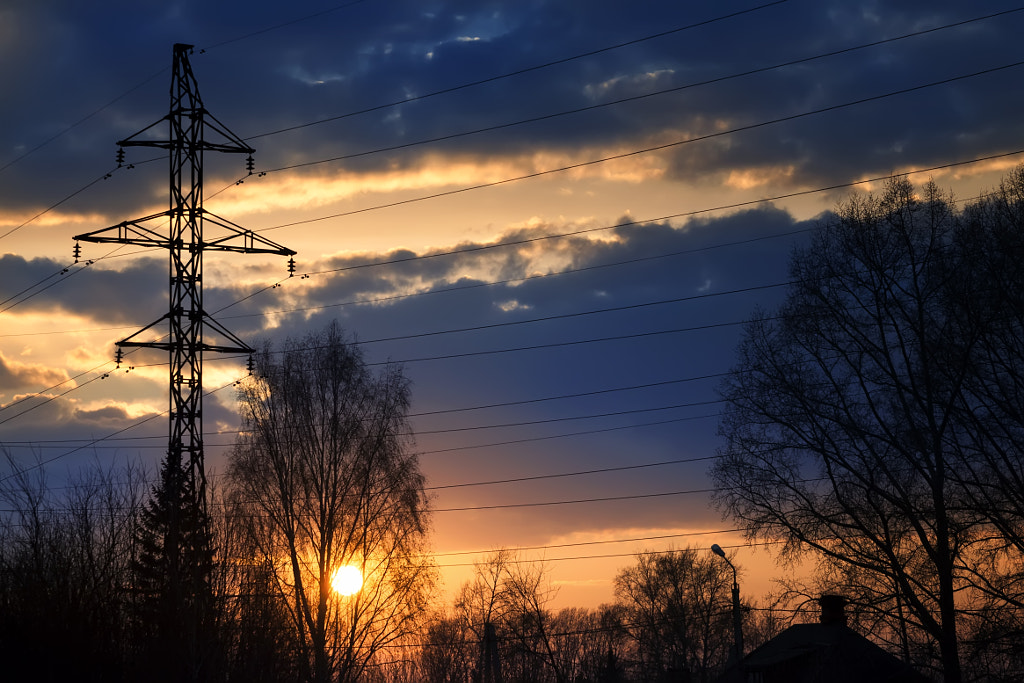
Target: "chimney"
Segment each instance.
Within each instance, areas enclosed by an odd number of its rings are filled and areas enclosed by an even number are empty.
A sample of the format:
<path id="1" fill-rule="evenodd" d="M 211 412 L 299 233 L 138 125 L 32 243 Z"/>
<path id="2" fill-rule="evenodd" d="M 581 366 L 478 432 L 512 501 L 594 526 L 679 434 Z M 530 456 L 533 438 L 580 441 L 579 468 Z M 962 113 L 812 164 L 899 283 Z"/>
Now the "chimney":
<path id="1" fill-rule="evenodd" d="M 821 608 L 820 619 L 820 623 L 824 625 L 835 624 L 845 626 L 847 623 L 847 618 L 845 612 L 845 607 L 848 601 L 842 595 L 829 594 L 825 594 L 820 597 L 818 601 Z"/>

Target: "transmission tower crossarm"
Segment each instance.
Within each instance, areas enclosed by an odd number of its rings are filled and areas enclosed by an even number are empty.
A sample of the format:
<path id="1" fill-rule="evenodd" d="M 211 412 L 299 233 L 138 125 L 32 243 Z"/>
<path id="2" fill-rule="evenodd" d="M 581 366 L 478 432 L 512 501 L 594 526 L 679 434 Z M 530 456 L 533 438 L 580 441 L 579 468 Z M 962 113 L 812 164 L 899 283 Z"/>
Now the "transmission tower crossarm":
<path id="1" fill-rule="evenodd" d="M 200 341 L 198 350 L 228 353 L 249 354 L 255 352 L 252 348 L 237 336 L 215 320 L 204 311 L 199 313 L 205 329 L 211 329 L 217 334 L 226 339 L 228 343 L 211 343 Z M 152 330 L 162 323 L 169 322 L 172 316 L 168 313 L 124 339 L 115 343 L 117 347 L 151 348 L 168 351 L 177 347 L 173 341 L 138 341 L 137 338 L 148 331 Z M 161 334 L 166 337 L 166 332 Z"/>
<path id="2" fill-rule="evenodd" d="M 205 223 L 215 225 L 227 231 L 226 235 L 202 241 L 197 244 L 200 249 L 205 250 L 252 254 L 257 253 L 292 256 L 297 252 L 203 209 L 196 210 Z M 172 217 L 175 211 L 165 211 L 160 213 L 128 221 L 124 221 L 116 225 L 74 236 L 74 240 L 95 243 L 110 243 L 129 244 L 147 247 L 170 248 L 172 239 L 141 224 L 155 219 Z"/>
<path id="3" fill-rule="evenodd" d="M 228 341 L 234 344 L 234 346 L 226 344 L 212 344 L 205 341 L 201 343 L 202 350 L 209 351 L 214 351 L 224 353 L 231 353 L 250 354 L 254 352 L 252 348 L 238 337 L 203 311 L 203 316 L 204 328 L 211 329 Z"/>
<path id="4" fill-rule="evenodd" d="M 213 142 L 206 140 L 197 141 L 193 148 L 198 151 L 208 151 L 226 153 L 236 153 L 251 154 L 255 153 L 255 149 L 247 145 L 221 125 L 211 125 L 210 118 L 216 120 L 206 109 L 200 109 L 195 112 L 202 115 L 205 129 L 212 130 L 227 138 L 228 142 Z M 120 147 L 149 147 L 165 149 L 171 149 L 176 142 L 170 140 L 152 139 L 134 139 L 138 136 L 169 119 L 165 117 L 127 138 L 116 143 Z"/>
<path id="5" fill-rule="evenodd" d="M 292 256 L 298 252 L 278 244 L 230 221 L 203 210 L 204 223 L 211 223 L 225 229 L 229 234 L 219 238 L 206 239 L 203 244 L 203 249 L 244 253 L 263 253 Z M 231 240 L 239 240 L 241 244 L 232 243 Z"/>
<path id="6" fill-rule="evenodd" d="M 124 339 L 116 342 L 116 346 L 121 347 L 135 347 L 154 348 L 164 350 L 168 350 L 172 347 L 171 342 L 152 341 L 148 342 L 136 341 L 137 337 L 154 328 L 161 323 L 169 320 L 171 314 L 169 313 L 146 326 L 138 330 Z"/>
<path id="7" fill-rule="evenodd" d="M 230 130 L 202 105 L 197 92 L 193 92 L 197 106 L 187 109 L 189 116 L 202 123 L 203 133 L 202 137 L 193 141 L 193 152 L 208 151 L 227 153 L 255 154 L 255 150 Z M 173 139 L 159 139 L 141 138 L 149 131 L 166 122 L 173 124 L 175 112 L 171 112 L 148 126 L 116 143 L 120 147 L 151 147 L 169 149 L 177 142 Z M 212 141 L 205 139 L 208 131 L 215 133 L 223 141 Z"/>
<path id="8" fill-rule="evenodd" d="M 171 121 L 171 115 L 168 114 L 143 129 L 124 139 L 120 140 L 116 143 L 118 147 L 130 147 L 134 146 L 149 147 L 155 147 L 169 149 L 174 144 L 172 140 L 139 140 L 133 139 L 157 127 L 162 123 Z"/>
<path id="9" fill-rule="evenodd" d="M 204 140 L 205 148 L 207 150 L 230 153 L 242 153 L 251 154 L 255 153 L 255 149 L 251 147 L 235 134 L 233 133 L 211 113 L 203 108 L 204 123 L 207 128 L 216 132 L 229 142 L 223 143 L 213 143 Z"/>
<path id="10" fill-rule="evenodd" d="M 166 211 L 141 218 L 122 222 L 116 225 L 74 236 L 72 240 L 96 243 L 114 243 L 165 248 L 170 246 L 170 238 L 144 226 L 143 223 L 160 218 L 167 218 L 171 215 L 172 211 Z"/>

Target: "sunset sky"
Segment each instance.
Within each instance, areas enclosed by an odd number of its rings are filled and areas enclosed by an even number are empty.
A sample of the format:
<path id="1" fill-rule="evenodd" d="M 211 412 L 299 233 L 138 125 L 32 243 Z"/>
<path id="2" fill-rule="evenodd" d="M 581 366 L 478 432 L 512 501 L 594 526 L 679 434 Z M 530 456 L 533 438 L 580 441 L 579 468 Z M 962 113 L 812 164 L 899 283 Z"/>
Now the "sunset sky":
<path id="1" fill-rule="evenodd" d="M 747 547 L 711 504 L 707 472 L 718 446 L 716 387 L 731 366 L 744 319 L 782 300 L 790 251 L 843 197 L 881 187 L 882 177 L 911 171 L 914 183 L 935 182 L 969 201 L 1024 159 L 1023 7 L 1011 2 L 783 0 L 695 2 L 369 0 L 266 2 L 12 0 L 0 8 L 0 442 L 22 466 L 38 465 L 57 487 L 81 466 L 140 459 L 154 471 L 166 448 L 167 371 L 163 355 L 140 352 L 114 371 L 114 344 L 167 312 L 167 256 L 161 251 L 82 243 L 82 260 L 74 265 L 71 237 L 168 208 L 168 162 L 158 149 L 128 148 L 125 167 L 116 168 L 116 143 L 167 115 L 173 43 L 194 44 L 190 59 L 206 109 L 255 149 L 256 174 L 246 176 L 244 155 L 206 154 L 206 209 L 296 251 L 296 276 L 288 278 L 285 257 L 208 253 L 204 286 L 207 311 L 250 345 L 302 334 L 336 319 L 359 341 L 368 363 L 401 362 L 413 384 L 412 425 L 435 507 L 432 540 L 449 592 L 457 589 L 481 554 L 499 547 L 520 547 L 525 560 L 545 559 L 561 605 L 595 605 L 612 599 L 612 577 L 637 551 L 716 543 L 735 550 L 746 596 L 757 599 L 779 573 L 765 550 Z M 245 359 L 207 356 L 204 368 L 207 469 L 215 483 L 239 423 L 232 382 L 245 375 Z"/>

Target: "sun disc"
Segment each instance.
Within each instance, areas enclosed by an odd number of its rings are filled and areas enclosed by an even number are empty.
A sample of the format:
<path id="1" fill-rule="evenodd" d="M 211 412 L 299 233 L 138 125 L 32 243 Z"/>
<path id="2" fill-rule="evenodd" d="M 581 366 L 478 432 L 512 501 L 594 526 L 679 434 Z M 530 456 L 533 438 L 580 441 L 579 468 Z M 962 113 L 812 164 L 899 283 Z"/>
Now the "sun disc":
<path id="1" fill-rule="evenodd" d="M 359 591 L 362 586 L 363 580 L 360 570 L 356 567 L 349 565 L 345 565 L 338 568 L 335 572 L 331 582 L 332 587 L 335 592 L 344 596 L 351 595 Z"/>

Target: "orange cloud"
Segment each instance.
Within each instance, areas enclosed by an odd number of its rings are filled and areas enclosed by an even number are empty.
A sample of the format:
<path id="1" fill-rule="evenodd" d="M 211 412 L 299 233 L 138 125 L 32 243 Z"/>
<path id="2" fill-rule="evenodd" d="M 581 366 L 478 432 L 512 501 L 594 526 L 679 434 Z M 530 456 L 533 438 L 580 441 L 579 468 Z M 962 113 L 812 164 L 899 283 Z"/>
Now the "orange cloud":
<path id="1" fill-rule="evenodd" d="M 735 189 L 747 190 L 762 186 L 782 184 L 784 186 L 791 180 L 795 172 L 795 165 L 777 166 L 731 170 L 726 180 L 726 185 Z"/>
<path id="2" fill-rule="evenodd" d="M 162 411 L 144 403 L 129 403 L 121 401 L 103 401 L 74 408 L 73 417 L 78 421 L 110 427 L 119 426 L 126 422 L 157 414 Z"/>
<path id="3" fill-rule="evenodd" d="M 35 227 L 64 226 L 81 225 L 86 226 L 101 225 L 110 220 L 107 216 L 97 213 L 86 214 L 82 213 L 68 213 L 56 211 L 50 211 L 39 216 L 41 209 L 16 213 L 8 212 L 0 212 L 0 228 L 14 228 L 27 223 Z"/>
<path id="4" fill-rule="evenodd" d="M 23 363 L 15 360 L 9 359 L 0 351 L 0 390 L 10 390 L 52 385 L 64 382 L 70 378 L 63 368 L 52 368 L 42 364 L 32 363 Z"/>
<path id="5" fill-rule="evenodd" d="M 444 188 L 477 186 L 569 166 L 630 151 L 635 148 L 627 144 L 621 148 L 588 148 L 571 152 L 542 150 L 526 155 L 502 158 L 447 157 L 435 154 L 424 155 L 414 166 L 369 172 L 324 167 L 316 176 L 293 171 L 271 174 L 263 178 L 252 178 L 216 199 L 216 211 L 228 217 L 281 210 L 316 209 L 370 194 L 440 191 Z M 663 177 L 667 164 L 655 153 L 574 168 L 563 176 L 572 181 L 590 177 L 632 183 Z"/>

